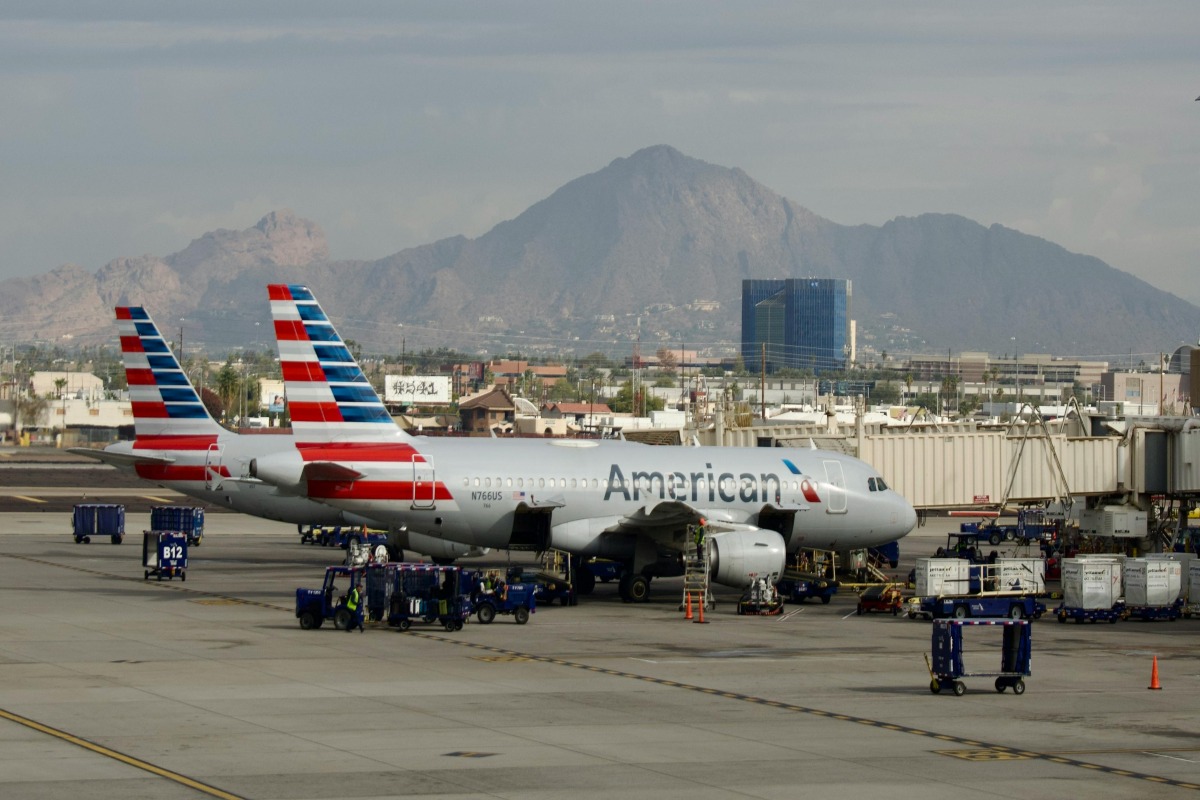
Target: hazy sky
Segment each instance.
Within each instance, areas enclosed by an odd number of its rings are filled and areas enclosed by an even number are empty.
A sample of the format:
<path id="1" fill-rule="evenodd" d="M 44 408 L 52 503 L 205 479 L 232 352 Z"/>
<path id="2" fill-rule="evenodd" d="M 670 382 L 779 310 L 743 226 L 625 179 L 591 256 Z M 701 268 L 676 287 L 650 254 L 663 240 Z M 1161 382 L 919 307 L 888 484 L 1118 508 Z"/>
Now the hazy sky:
<path id="1" fill-rule="evenodd" d="M 1043 237 L 1200 302 L 1200 3 L 1194 2 L 775 2 L 303 2 L 7 2 L 0 7 L 0 277 L 42 273 L 68 261 L 94 271 L 116 256 L 172 253 L 210 229 L 250 227 L 269 210 L 288 207 L 326 229 L 333 258 L 377 258 L 449 235 L 478 236 L 571 180 L 648 145 L 666 144 L 712 164 L 740 167 L 762 184 L 834 222 L 879 224 L 900 215 L 947 211 Z"/>

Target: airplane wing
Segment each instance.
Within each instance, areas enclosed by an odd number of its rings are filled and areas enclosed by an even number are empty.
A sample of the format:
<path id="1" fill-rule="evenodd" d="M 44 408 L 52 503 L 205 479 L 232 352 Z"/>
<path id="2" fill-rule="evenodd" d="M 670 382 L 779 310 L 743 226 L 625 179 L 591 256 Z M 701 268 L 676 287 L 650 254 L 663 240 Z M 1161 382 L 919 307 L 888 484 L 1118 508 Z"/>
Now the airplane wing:
<path id="1" fill-rule="evenodd" d="M 127 452 L 110 451 L 87 448 L 77 447 L 75 448 L 68 448 L 68 452 L 94 459 L 119 468 L 129 468 L 139 465 L 151 464 L 156 465 L 168 465 L 173 463 L 177 460 L 172 457 L 146 455 Z"/>

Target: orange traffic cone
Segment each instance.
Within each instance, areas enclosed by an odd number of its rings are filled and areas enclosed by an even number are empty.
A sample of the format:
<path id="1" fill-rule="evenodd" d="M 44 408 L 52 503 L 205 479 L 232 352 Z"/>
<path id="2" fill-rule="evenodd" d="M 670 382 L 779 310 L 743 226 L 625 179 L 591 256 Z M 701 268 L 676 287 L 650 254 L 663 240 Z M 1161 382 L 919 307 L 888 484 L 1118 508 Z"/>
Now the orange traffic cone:
<path id="1" fill-rule="evenodd" d="M 692 602 L 692 597 L 690 592 L 686 592 L 686 608 L 685 619 L 689 620 L 693 619 Z"/>
<path id="2" fill-rule="evenodd" d="M 705 604 L 703 596 L 697 602 L 698 613 L 697 617 L 692 621 L 695 623 L 702 623 L 706 624 L 704 618 L 704 606 Z"/>
<path id="3" fill-rule="evenodd" d="M 1161 690 L 1162 688 L 1159 681 L 1159 676 L 1157 662 L 1157 658 L 1156 654 L 1153 658 L 1152 667 L 1151 682 L 1148 689 L 1153 690 Z"/>

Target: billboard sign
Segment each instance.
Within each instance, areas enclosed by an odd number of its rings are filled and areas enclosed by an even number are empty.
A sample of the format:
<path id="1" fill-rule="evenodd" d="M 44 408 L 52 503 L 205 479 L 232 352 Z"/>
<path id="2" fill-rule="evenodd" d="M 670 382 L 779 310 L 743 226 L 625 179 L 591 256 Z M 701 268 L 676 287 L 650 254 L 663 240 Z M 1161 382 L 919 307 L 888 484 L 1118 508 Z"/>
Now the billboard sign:
<path id="1" fill-rule="evenodd" d="M 451 401 L 450 376 L 441 376 L 386 375 L 384 399 L 388 403 L 403 405 L 449 405 Z"/>

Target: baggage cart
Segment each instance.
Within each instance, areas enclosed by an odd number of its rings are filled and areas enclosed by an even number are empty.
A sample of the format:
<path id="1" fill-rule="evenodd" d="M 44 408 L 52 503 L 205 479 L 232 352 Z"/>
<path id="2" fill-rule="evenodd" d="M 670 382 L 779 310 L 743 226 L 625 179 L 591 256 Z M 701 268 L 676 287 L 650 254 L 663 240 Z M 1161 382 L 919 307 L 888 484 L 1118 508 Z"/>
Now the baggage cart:
<path id="1" fill-rule="evenodd" d="M 142 554 L 142 561 L 144 568 L 144 581 L 153 575 L 160 581 L 164 578 L 171 579 L 177 576 L 185 582 L 188 563 L 188 538 L 186 533 L 181 531 L 144 531 Z"/>
<path id="2" fill-rule="evenodd" d="M 1126 619 L 1138 619 L 1144 621 L 1158 621 L 1163 620 L 1174 621 L 1183 615 L 1184 605 L 1184 599 L 1178 598 L 1173 604 L 1161 606 L 1126 606 Z"/>
<path id="3" fill-rule="evenodd" d="M 176 506 L 153 506 L 151 510 L 151 530 L 180 531 L 186 533 L 189 546 L 199 546 L 203 537 L 204 527 L 204 509 L 200 507 Z"/>
<path id="4" fill-rule="evenodd" d="M 460 567 L 432 565 L 421 563 L 390 563 L 383 567 L 389 577 L 391 593 L 389 600 L 388 625 L 406 632 L 415 621 L 429 624 L 440 623 L 448 631 L 461 630 L 469 618 L 471 609 L 470 598 L 464 594 L 469 588 L 462 579 L 462 571 Z"/>
<path id="5" fill-rule="evenodd" d="M 1061 605 L 1054 611 L 1059 623 L 1064 623 L 1071 618 L 1076 623 L 1106 621 L 1112 625 L 1126 616 L 1126 607 L 1124 602 L 1119 602 L 1108 608 L 1085 608 Z"/>
<path id="6" fill-rule="evenodd" d="M 125 510 L 122 504 L 78 504 L 74 506 L 72 519 L 74 543 L 90 543 L 92 536 L 109 536 L 112 544 L 119 544 L 124 540 Z"/>
<path id="7" fill-rule="evenodd" d="M 1001 693 L 1011 687 L 1015 695 L 1022 695 L 1025 690 L 1024 677 L 1031 675 L 1031 623 L 1026 620 L 938 620 L 933 623 L 932 642 L 932 664 L 927 660 L 931 680 L 929 686 L 931 693 L 938 694 L 944 689 L 952 691 L 955 696 L 962 696 L 966 690 L 962 677 L 995 677 L 994 688 Z M 963 626 L 996 626 L 1002 630 L 1001 664 L 998 671 L 966 671 L 963 658 Z"/>

